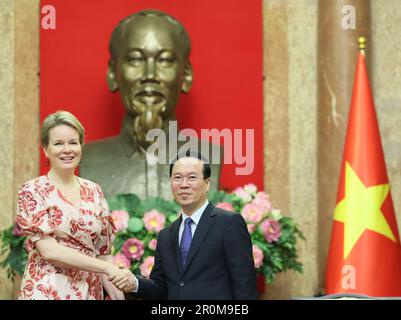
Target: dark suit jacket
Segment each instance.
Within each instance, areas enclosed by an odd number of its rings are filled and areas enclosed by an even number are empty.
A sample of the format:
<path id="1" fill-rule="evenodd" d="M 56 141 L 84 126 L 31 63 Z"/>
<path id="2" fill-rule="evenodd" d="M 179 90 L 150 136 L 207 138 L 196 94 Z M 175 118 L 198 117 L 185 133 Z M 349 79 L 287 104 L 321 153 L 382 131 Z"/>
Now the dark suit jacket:
<path id="1" fill-rule="evenodd" d="M 186 264 L 183 269 L 179 251 L 179 229 L 182 219 L 180 218 L 160 232 L 158 239 L 155 258 L 155 263 L 149 279 L 138 278 L 139 288 L 137 293 L 132 293 L 136 297 L 146 299 L 182 299 L 199 300 L 222 299 L 257 299 L 256 273 L 252 253 L 252 245 L 245 221 L 240 214 L 229 212 L 215 207 L 210 203 L 204 211 L 194 234 Z"/>

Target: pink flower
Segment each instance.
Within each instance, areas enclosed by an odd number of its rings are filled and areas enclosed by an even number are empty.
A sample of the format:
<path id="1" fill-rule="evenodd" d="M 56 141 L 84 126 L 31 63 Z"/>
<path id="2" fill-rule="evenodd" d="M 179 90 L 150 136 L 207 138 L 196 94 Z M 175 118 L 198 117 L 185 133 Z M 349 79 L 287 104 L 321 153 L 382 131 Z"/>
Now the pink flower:
<path id="1" fill-rule="evenodd" d="M 17 237 L 19 237 L 23 235 L 23 232 L 18 223 L 16 223 L 15 222 L 14 227 L 12 234 Z"/>
<path id="2" fill-rule="evenodd" d="M 259 194 L 258 192 L 253 200 L 252 199 L 252 204 L 254 204 L 264 213 L 268 213 L 272 208 L 272 204 L 267 194 L 263 192 L 259 192 Z"/>
<path id="3" fill-rule="evenodd" d="M 226 202 L 220 202 L 215 206 L 218 208 L 224 209 L 225 210 L 234 212 L 234 208 L 233 207 L 230 203 Z"/>
<path id="4" fill-rule="evenodd" d="M 122 249 L 123 252 L 128 259 L 136 260 L 140 260 L 140 259 L 144 253 L 144 246 L 143 242 L 136 238 L 130 238 L 123 244 Z"/>
<path id="5" fill-rule="evenodd" d="M 261 199 L 268 200 L 270 199 L 268 194 L 262 191 L 258 192 L 257 192 L 255 196 L 255 200 L 257 198 Z"/>
<path id="6" fill-rule="evenodd" d="M 250 203 L 250 204 L 245 205 L 242 211 L 242 215 L 247 222 L 255 223 L 259 223 L 263 218 L 263 212 L 259 207 L 254 204 Z"/>
<path id="7" fill-rule="evenodd" d="M 255 184 L 249 183 L 251 184 L 247 184 L 243 187 L 244 191 L 252 195 L 255 195 L 257 192 L 257 186 Z"/>
<path id="8" fill-rule="evenodd" d="M 156 250 L 157 242 L 157 240 L 156 239 L 152 239 L 152 241 L 151 239 L 148 245 L 149 249 L 153 250 L 154 251 Z"/>
<path id="9" fill-rule="evenodd" d="M 248 225 L 247 223 L 247 227 L 249 234 L 255 233 L 254 232 L 256 228 L 256 225 L 251 223 L 249 223 Z"/>
<path id="10" fill-rule="evenodd" d="M 159 232 L 164 228 L 165 222 L 165 216 L 157 211 L 158 210 L 152 210 L 149 212 L 145 213 L 143 219 L 145 226 L 145 227 L 148 231 Z"/>
<path id="11" fill-rule="evenodd" d="M 140 271 L 141 275 L 145 277 L 145 278 L 149 278 L 151 272 L 154 265 L 154 258 L 153 256 L 149 256 L 145 258 L 143 263 L 140 266 Z"/>
<path id="12" fill-rule="evenodd" d="M 113 261 L 114 265 L 115 265 L 119 267 L 123 267 L 130 268 L 131 264 L 130 260 L 128 259 L 127 258 L 124 254 L 120 253 L 113 257 Z"/>
<path id="13" fill-rule="evenodd" d="M 254 262 L 255 268 L 258 268 L 262 266 L 264 257 L 263 251 L 256 245 L 253 245 L 252 247 L 252 251 Z"/>
<path id="14" fill-rule="evenodd" d="M 123 210 L 117 211 L 119 210 L 114 210 L 116 211 L 112 211 L 111 214 L 114 224 L 116 228 L 116 232 L 123 231 L 124 231 L 128 228 L 128 224 L 129 216 L 128 212 L 127 212 Z"/>
<path id="15" fill-rule="evenodd" d="M 266 219 L 261 223 L 260 227 L 265 237 L 265 240 L 270 243 L 273 242 L 278 241 L 278 240 L 281 235 L 281 227 L 279 222 L 275 220 L 271 219 Z"/>
<path id="16" fill-rule="evenodd" d="M 241 199 L 244 203 L 248 203 L 252 200 L 252 196 L 241 187 L 238 187 L 232 192 Z"/>

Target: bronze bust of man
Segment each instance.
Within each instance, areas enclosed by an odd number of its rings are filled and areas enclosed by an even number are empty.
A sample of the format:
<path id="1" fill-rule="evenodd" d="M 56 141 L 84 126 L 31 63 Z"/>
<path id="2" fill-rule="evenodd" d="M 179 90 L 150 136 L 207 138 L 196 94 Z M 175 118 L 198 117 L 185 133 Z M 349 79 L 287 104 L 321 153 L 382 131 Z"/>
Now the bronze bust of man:
<path id="1" fill-rule="evenodd" d="M 112 196 L 123 193 L 134 193 L 143 198 L 154 196 L 171 199 L 168 162 L 176 155 L 170 154 L 165 164 L 150 158 L 146 151 L 155 143 L 162 143 L 166 140 L 149 141 L 146 136 L 150 129 L 160 129 L 168 135 L 169 123 L 176 121 L 175 110 L 181 92 L 188 93 L 192 85 L 193 72 L 189 58 L 191 45 L 188 34 L 180 22 L 165 13 L 154 10 L 144 10 L 129 16 L 120 22 L 114 30 L 109 43 L 110 57 L 107 75 L 107 83 L 112 92 L 119 91 L 126 110 L 120 134 L 117 136 L 85 144 L 82 162 L 80 166 L 80 175 L 99 183 L 106 196 Z M 212 162 L 212 189 L 217 189 L 221 166 Z M 207 145 L 210 154 L 220 148 L 215 145 Z M 205 142 L 196 142 L 200 152 Z"/>

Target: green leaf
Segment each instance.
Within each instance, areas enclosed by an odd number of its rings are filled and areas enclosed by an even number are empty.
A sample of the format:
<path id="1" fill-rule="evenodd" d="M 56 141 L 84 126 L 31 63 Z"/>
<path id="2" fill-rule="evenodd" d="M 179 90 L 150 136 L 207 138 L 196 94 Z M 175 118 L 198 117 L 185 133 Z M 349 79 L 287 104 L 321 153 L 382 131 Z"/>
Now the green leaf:
<path id="1" fill-rule="evenodd" d="M 107 198 L 107 201 L 111 211 L 118 210 L 123 210 L 127 211 L 130 215 L 131 217 L 135 215 L 135 213 L 141 202 L 140 198 L 137 195 L 133 194 L 121 194 L 114 197 Z"/>
<path id="2" fill-rule="evenodd" d="M 179 218 L 178 217 L 177 215 L 171 215 L 168 217 L 168 221 L 171 223 L 172 223 Z"/>
<path id="3" fill-rule="evenodd" d="M 117 233 L 116 237 L 113 244 L 114 249 L 116 252 L 120 251 L 125 241 L 132 237 L 127 233 Z M 114 253 L 113 253 L 114 255 L 116 254 Z"/>
<path id="4" fill-rule="evenodd" d="M 142 215 L 145 213 L 150 211 L 154 209 L 168 216 L 172 215 L 176 216 L 180 209 L 179 205 L 172 201 L 168 201 L 160 198 L 152 197 L 147 199 L 143 200 L 138 209 L 138 213 L 139 211 Z"/>
<path id="5" fill-rule="evenodd" d="M 135 233 L 136 232 L 138 232 L 144 228 L 144 225 L 141 219 L 134 217 L 132 218 L 130 218 L 128 222 L 128 230 Z"/>
<path id="6" fill-rule="evenodd" d="M 208 198 L 211 203 L 215 205 L 219 203 L 220 202 L 225 202 L 232 203 L 233 198 L 234 196 L 224 191 L 218 190 L 210 190 L 208 194 Z"/>

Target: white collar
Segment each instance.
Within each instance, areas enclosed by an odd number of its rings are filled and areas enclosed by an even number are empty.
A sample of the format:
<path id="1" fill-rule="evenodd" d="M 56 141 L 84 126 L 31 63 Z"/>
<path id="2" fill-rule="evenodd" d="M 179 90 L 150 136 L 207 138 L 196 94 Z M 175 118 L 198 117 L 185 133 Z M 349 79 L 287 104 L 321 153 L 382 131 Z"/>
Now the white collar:
<path id="1" fill-rule="evenodd" d="M 197 226 L 198 224 L 200 219 L 203 213 L 207 206 L 208 206 L 209 202 L 207 199 L 202 206 L 198 209 L 190 216 L 186 215 L 182 210 L 182 219 L 184 222 L 186 218 L 190 217 Z"/>

